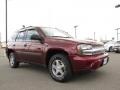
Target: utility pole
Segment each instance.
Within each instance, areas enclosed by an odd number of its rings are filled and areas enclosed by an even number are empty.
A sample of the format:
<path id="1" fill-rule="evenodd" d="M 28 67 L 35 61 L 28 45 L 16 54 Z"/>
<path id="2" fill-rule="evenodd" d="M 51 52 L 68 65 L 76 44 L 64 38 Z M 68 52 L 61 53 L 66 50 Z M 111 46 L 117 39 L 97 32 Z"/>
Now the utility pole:
<path id="1" fill-rule="evenodd" d="M 117 42 L 119 37 L 119 32 L 118 31 L 120 28 L 118 28 L 114 30 L 117 30 Z M 119 8 L 120 6 L 120 4 L 119 4 L 115 6 L 115 8 Z"/>
<path id="2" fill-rule="evenodd" d="M 75 27 L 74 25 L 75 31 L 75 38 L 77 38 L 76 29 L 78 26 L 77 24 Z"/>
<path id="3" fill-rule="evenodd" d="M 119 38 L 119 32 L 118 32 L 120 28 L 118 28 L 114 30 L 118 31 L 117 32 L 117 42 Z"/>
<path id="4" fill-rule="evenodd" d="M 7 3 L 8 5 L 7 0 L 5 0 L 5 16 L 6 14 L 5 19 L 5 23 L 6 35 L 6 46 L 7 44 L 7 37 L 8 39 L 7 35 L 8 36 L 7 32 L 9 31 L 7 31 L 8 27 L 8 24 L 7 19 L 8 21 L 7 12 L 8 8 L 7 5 Z"/>

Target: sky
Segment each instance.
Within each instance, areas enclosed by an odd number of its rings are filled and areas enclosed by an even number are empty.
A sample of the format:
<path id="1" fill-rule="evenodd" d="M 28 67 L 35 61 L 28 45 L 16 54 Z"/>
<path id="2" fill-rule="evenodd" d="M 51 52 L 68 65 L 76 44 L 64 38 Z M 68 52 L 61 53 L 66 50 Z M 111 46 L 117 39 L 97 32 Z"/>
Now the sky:
<path id="1" fill-rule="evenodd" d="M 94 31 L 96 34 L 96 39 L 99 40 L 103 39 L 104 40 L 106 39 L 111 40 L 113 36 L 116 40 L 116 33 L 115 29 L 118 28 L 120 28 L 120 8 L 115 8 L 115 5 L 119 3 L 120 3 L 120 1 L 118 0 L 8 0 L 8 37 L 10 37 L 14 31 L 18 30 L 18 29 L 22 28 L 22 25 L 29 26 L 37 26 L 52 27 L 56 27 L 63 30 L 68 32 L 69 33 L 73 36 L 74 36 L 74 26 L 77 25 L 78 25 L 77 30 L 77 38 L 80 39 L 85 39 L 89 38 L 93 39 L 94 37 Z M 0 0 L 0 24 L 1 40 L 4 41 L 5 41 L 5 0 Z"/>

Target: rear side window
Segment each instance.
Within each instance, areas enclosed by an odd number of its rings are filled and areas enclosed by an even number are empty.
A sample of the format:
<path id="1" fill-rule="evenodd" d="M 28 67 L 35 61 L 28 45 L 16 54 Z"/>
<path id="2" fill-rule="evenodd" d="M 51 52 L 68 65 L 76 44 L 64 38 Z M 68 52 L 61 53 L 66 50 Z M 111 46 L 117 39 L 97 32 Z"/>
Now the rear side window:
<path id="1" fill-rule="evenodd" d="M 23 32 L 19 32 L 17 37 L 16 40 L 17 41 L 24 41 L 25 35 L 25 31 Z"/>
<path id="2" fill-rule="evenodd" d="M 35 30 L 28 30 L 27 33 L 26 39 L 27 41 L 31 41 L 31 36 L 34 35 L 39 35 L 39 33 Z"/>

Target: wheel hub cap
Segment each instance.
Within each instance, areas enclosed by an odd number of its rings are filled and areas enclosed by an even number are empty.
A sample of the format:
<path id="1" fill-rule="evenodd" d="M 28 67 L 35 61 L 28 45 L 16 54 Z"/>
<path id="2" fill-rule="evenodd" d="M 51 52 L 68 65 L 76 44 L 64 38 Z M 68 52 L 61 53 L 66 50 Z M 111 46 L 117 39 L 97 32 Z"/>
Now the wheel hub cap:
<path id="1" fill-rule="evenodd" d="M 55 60 L 52 64 L 52 70 L 53 74 L 57 77 L 63 77 L 63 76 L 65 72 L 65 68 L 64 63 L 60 60 Z"/>

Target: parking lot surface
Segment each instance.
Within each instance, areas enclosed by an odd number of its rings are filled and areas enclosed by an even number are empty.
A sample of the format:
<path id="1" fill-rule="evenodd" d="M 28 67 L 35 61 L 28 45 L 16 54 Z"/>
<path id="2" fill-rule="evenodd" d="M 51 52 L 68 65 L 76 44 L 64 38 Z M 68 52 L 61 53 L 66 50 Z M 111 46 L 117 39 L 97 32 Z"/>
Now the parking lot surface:
<path id="1" fill-rule="evenodd" d="M 0 49 L 0 90 L 120 90 L 120 54 L 116 53 L 109 53 L 110 57 L 110 62 L 106 65 L 102 67 L 94 72 L 82 72 L 74 76 L 71 81 L 64 83 L 60 83 L 55 81 L 51 79 L 47 70 L 47 69 L 40 66 L 33 65 L 27 64 L 21 64 L 19 68 L 15 69 L 12 69 L 9 67 L 8 60 L 5 56 L 4 51 L 3 49 Z"/>

